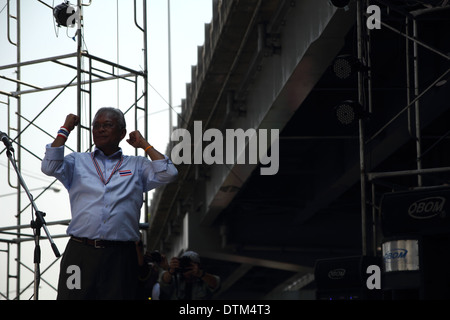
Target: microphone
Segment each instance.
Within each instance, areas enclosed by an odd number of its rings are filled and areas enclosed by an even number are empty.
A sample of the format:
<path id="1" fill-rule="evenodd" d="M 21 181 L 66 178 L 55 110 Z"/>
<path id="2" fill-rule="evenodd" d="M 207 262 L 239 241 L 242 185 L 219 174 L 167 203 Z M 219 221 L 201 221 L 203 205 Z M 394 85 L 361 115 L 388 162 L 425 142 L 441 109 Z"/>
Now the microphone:
<path id="1" fill-rule="evenodd" d="M 8 137 L 5 133 L 0 131 L 0 139 L 4 144 L 7 149 L 8 150 L 14 152 L 14 150 L 10 141 Z"/>

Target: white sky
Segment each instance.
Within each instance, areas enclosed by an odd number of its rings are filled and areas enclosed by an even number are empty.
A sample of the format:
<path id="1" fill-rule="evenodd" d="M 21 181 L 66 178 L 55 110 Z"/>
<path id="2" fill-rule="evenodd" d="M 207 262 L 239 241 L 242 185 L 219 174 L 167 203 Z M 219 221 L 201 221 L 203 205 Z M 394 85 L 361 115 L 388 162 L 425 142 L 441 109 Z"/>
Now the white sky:
<path id="1" fill-rule="evenodd" d="M 84 45 L 90 54 L 136 70 L 142 70 L 144 66 L 142 33 L 134 26 L 133 0 L 92 0 L 92 4 L 84 8 Z M 168 102 L 168 53 L 167 0 L 148 0 L 148 22 L 149 119 L 149 142 L 164 153 L 169 137 Z M 204 44 L 205 23 L 210 23 L 212 16 L 212 0 L 171 0 L 172 64 L 172 105 L 178 107 L 185 96 L 186 84 L 191 82 L 191 66 L 197 64 L 197 47 Z M 22 19 L 21 60 L 26 61 L 62 55 L 76 52 L 76 42 L 71 38 L 75 33 L 75 29 L 55 28 L 51 9 L 35 0 L 21 1 Z M 55 135 L 68 113 L 76 113 L 76 89 L 67 90 L 51 104 L 22 135 L 22 145 L 42 159 L 46 144 L 53 140 L 39 129 Z M 128 109 L 134 101 L 134 86 L 123 80 L 106 82 L 94 86 L 93 98 L 93 112 L 100 107 L 110 106 Z M 74 70 L 51 63 L 46 63 L 22 68 L 22 81 L 41 87 L 66 84 L 77 74 Z M 4 151 L 0 156 L 0 228 L 16 225 L 17 203 L 16 191 L 8 183 L 8 160 Z M 66 191 L 59 182 L 55 186 L 60 192 L 49 191 L 35 201 L 39 210 L 45 212 L 47 223 L 70 218 L 70 208 Z M 40 172 L 40 160 L 22 149 L 22 174 L 27 185 L 35 198 L 53 180 Z M 22 129 L 42 111 L 62 89 L 22 95 L 21 125 Z M 0 66 L 16 63 L 16 49 L 7 40 L 7 15 L 6 0 L 0 0 Z M 16 127 L 18 118 L 15 99 L 11 99 L 11 107 L 8 115 L 7 97 L 0 94 L 0 131 L 7 132 L 13 139 L 18 133 L 13 131 L 8 132 L 8 118 L 12 127 Z M 41 272 L 56 260 L 48 240 L 42 239 L 40 243 L 42 251 Z M 0 242 L 0 293 L 6 294 L 6 244 Z M 22 243 L 22 262 L 33 270 L 33 242 Z M 56 287 L 59 261 L 43 274 L 42 278 Z M 42 280 L 39 292 L 40 299 L 54 299 L 57 293 Z M 21 267 L 21 288 L 32 282 L 33 272 Z M 0 78 L 0 91 L 14 92 L 16 85 Z M 26 208 L 21 215 L 21 224 L 28 225 L 31 219 L 31 208 Z M 11 255 L 10 274 L 14 275 L 16 265 L 14 261 L 17 245 L 11 245 Z M 65 234 L 65 227 L 48 226 L 51 236 Z M 142 25 L 142 0 L 137 0 L 138 24 Z M 0 70 L 0 76 L 15 78 L 14 69 Z M 64 251 L 67 238 L 54 240 L 60 252 Z M 128 131 L 134 127 L 134 110 L 127 118 Z M 30 299 L 34 288 L 32 283 L 29 289 L 22 294 L 21 299 Z M 11 18 L 11 39 L 16 40 L 16 22 Z M 15 297 L 15 280 L 10 280 L 10 298 Z M 67 143 L 76 150 L 76 137 L 74 132 Z M 62 0 L 44 0 L 50 5 L 55 6 L 63 2 Z M 16 184 L 15 172 L 10 168 L 11 184 Z M 21 209 L 29 204 L 28 198 L 23 195 Z M 122 143 L 125 152 L 131 155 L 134 151 Z M 11 10 L 14 15 L 16 0 L 11 0 Z M 75 59 L 62 61 L 76 66 Z M 15 237 L 0 234 L 0 239 L 9 239 Z M 138 129 L 143 130 L 142 119 L 139 119 Z M 21 230 L 26 234 L 31 234 L 31 228 Z M 14 145 L 17 154 L 18 146 Z"/>

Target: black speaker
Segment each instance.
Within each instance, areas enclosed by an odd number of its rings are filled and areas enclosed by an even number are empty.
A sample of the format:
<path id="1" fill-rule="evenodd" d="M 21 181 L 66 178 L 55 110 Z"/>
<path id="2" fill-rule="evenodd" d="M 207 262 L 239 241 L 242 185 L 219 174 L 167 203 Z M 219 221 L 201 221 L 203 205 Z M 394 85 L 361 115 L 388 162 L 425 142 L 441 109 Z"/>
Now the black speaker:
<path id="1" fill-rule="evenodd" d="M 388 193 L 383 195 L 380 203 L 381 221 L 382 234 L 386 237 L 396 236 L 404 234 L 418 234 L 422 235 L 439 234 L 450 234 L 450 187 L 431 187 L 429 188 L 422 188 L 415 190 L 400 192 Z"/>
<path id="2" fill-rule="evenodd" d="M 348 257 L 316 260 L 315 268 L 315 280 L 317 288 L 316 297 L 319 300 L 358 300 L 381 299 L 381 289 L 369 289 L 367 285 L 367 278 L 372 275 L 367 272 L 368 267 L 374 265 L 381 269 L 381 258 L 362 256 L 353 256 Z"/>

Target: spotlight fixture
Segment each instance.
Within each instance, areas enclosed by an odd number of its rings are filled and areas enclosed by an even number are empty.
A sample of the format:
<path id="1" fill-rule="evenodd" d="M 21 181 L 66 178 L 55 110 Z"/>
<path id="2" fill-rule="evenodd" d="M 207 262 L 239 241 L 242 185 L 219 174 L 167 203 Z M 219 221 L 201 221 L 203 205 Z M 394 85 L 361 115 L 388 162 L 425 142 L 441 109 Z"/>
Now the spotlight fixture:
<path id="1" fill-rule="evenodd" d="M 441 78 L 436 84 L 435 82 L 435 87 L 442 87 L 446 85 L 449 81 L 450 79 L 450 75 L 447 75 L 448 76 Z M 447 53 L 447 56 L 450 56 L 450 53 Z M 447 70 L 446 73 L 447 74 L 450 70 Z"/>
<path id="2" fill-rule="evenodd" d="M 448 82 L 448 78 L 444 79 L 443 79 L 439 81 L 435 84 L 435 87 L 441 87 L 447 84 Z"/>
<path id="3" fill-rule="evenodd" d="M 363 64 L 355 57 L 351 55 L 339 55 L 341 56 L 337 56 L 333 62 L 333 71 L 336 76 L 341 79 L 346 79 L 350 77 L 355 73 L 361 70 L 363 66 Z"/>
<path id="4" fill-rule="evenodd" d="M 345 100 L 335 107 L 335 111 L 339 122 L 344 125 L 350 125 L 355 122 L 363 118 L 367 118 L 367 114 L 360 103 L 350 100 Z"/>
<path id="5" fill-rule="evenodd" d="M 70 20 L 75 20 L 73 17 L 76 11 L 74 7 L 71 6 L 69 1 L 65 1 L 59 5 L 55 6 L 53 10 L 53 15 L 58 26 L 70 27 L 74 25 L 75 24 L 72 24 Z"/>
<path id="6" fill-rule="evenodd" d="M 334 6 L 338 8 L 346 8 L 348 5 L 350 1 L 351 0 L 329 0 L 330 3 Z"/>

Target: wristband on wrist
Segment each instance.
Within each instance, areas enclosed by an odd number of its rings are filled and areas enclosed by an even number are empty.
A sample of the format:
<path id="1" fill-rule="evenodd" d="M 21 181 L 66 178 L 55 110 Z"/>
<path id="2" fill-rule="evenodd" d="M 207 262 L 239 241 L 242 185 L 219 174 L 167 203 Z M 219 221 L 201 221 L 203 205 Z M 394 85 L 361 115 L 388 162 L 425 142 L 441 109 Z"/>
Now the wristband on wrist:
<path id="1" fill-rule="evenodd" d="M 143 150 L 145 151 L 143 152 L 147 152 L 150 148 L 154 147 L 150 145 L 151 146 L 149 146 Z"/>
<path id="2" fill-rule="evenodd" d="M 63 125 L 63 128 L 62 126 L 58 132 L 58 136 L 60 136 L 66 139 L 67 140 L 70 133 L 70 131 L 66 128 Z"/>

